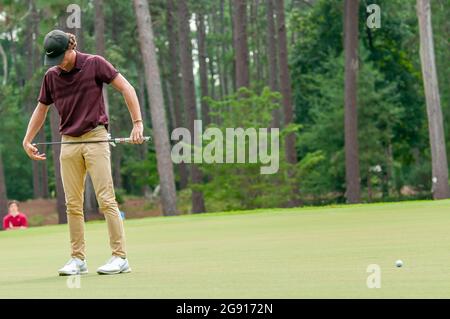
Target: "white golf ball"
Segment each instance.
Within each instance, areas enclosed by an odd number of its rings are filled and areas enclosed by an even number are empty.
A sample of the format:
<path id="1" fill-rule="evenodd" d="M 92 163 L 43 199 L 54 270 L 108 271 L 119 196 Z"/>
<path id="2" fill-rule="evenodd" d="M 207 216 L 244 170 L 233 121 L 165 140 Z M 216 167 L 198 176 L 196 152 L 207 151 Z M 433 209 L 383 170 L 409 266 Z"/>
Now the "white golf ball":
<path id="1" fill-rule="evenodd" d="M 403 262 L 401 260 L 397 260 L 395 264 L 396 264 L 396 267 L 402 267 L 403 266 Z"/>

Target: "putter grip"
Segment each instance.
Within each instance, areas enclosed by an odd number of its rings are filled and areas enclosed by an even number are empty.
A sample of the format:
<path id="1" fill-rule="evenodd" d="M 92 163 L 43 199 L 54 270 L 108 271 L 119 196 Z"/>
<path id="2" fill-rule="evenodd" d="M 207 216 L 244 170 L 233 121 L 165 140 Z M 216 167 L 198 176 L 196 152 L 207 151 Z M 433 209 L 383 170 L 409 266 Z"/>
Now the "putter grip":
<path id="1" fill-rule="evenodd" d="M 114 139 L 114 143 L 121 144 L 125 143 L 129 143 L 131 142 L 131 138 L 127 137 L 129 138 L 116 138 Z M 144 137 L 144 141 L 147 142 L 151 139 L 148 135 L 147 137 Z"/>

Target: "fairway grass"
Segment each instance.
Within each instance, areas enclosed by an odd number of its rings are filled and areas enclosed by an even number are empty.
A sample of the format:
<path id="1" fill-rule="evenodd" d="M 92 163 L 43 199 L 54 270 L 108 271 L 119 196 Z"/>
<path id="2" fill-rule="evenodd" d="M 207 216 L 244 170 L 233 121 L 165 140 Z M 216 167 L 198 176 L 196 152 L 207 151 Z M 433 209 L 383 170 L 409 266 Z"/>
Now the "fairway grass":
<path id="1" fill-rule="evenodd" d="M 57 276 L 57 270 L 68 260 L 69 246 L 67 225 L 37 227 L 22 231 L 0 232 L 0 298 L 419 298 L 450 298 L 450 200 L 440 201 L 424 201 L 289 209 L 261 210 L 256 211 L 125 220 L 127 246 L 132 273 L 112 276 L 99 276 L 94 271 L 109 258 L 108 234 L 104 221 L 87 223 L 86 233 L 89 274 L 78 278 Z M 369 289 L 366 283 L 368 276 L 367 267 L 372 264 L 380 265 L 381 273 L 381 289 Z M 404 263 L 403 268 L 395 268 L 395 262 L 400 258 Z M 78 283 L 81 288 L 70 288 Z"/>

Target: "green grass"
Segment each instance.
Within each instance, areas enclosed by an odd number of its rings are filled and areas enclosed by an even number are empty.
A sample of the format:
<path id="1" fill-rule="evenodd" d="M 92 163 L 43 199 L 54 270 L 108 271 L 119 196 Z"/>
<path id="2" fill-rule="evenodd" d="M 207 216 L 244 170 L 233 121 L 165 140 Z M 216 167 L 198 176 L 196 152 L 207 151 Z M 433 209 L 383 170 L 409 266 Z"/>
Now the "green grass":
<path id="1" fill-rule="evenodd" d="M 87 223 L 87 251 L 91 274 L 80 276 L 81 289 L 68 289 L 66 277 L 58 277 L 55 271 L 66 262 L 69 250 L 67 225 L 39 227 L 18 232 L 0 232 L 0 298 L 205 298 L 404 298 L 421 297 L 450 298 L 450 201 L 417 201 L 384 204 L 339 206 L 316 208 L 265 210 L 175 217 L 126 220 L 127 244 L 132 273 L 113 276 L 98 276 L 94 270 L 110 257 L 106 225 L 102 222 Z M 369 275 L 366 271 L 369 264 L 378 264 L 381 268 L 381 289 L 367 289 L 366 282 Z M 405 262 L 404 268 L 397 268 L 393 265 L 398 258 Z"/>

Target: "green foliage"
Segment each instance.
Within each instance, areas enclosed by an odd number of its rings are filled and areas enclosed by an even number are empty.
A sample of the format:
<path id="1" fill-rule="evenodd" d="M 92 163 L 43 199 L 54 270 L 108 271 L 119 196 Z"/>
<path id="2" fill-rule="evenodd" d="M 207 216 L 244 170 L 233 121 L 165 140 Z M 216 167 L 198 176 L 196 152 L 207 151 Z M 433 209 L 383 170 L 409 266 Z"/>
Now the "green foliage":
<path id="1" fill-rule="evenodd" d="M 360 39 L 359 58 L 360 67 L 358 89 L 359 149 L 363 190 L 370 184 L 386 198 L 392 190 L 398 193 L 403 185 L 410 185 L 416 189 L 429 191 L 429 166 L 427 121 L 424 103 L 418 48 L 417 20 L 414 5 L 415 1 L 381 0 L 377 1 L 360 1 L 359 34 Z M 307 187 L 301 191 L 317 195 L 341 197 L 345 190 L 344 122 L 343 69 L 343 8 L 342 1 L 332 0 L 318 0 L 315 5 L 294 10 L 290 16 L 290 25 L 298 39 L 292 49 L 291 56 L 292 73 L 297 119 L 305 128 L 298 142 L 299 157 L 303 158 L 311 152 L 322 151 L 327 159 L 318 166 L 317 183 L 309 191 Z M 366 6 L 371 3 L 380 4 L 382 26 L 379 30 L 366 28 Z M 382 172 L 375 173 L 370 169 L 379 164 Z M 424 156 L 415 156 L 424 150 Z"/>
<path id="2" fill-rule="evenodd" d="M 124 179 L 124 184 L 128 192 L 132 194 L 139 194 L 142 190 L 145 185 L 150 186 L 153 190 L 159 183 L 159 177 L 157 173 L 156 154 L 153 152 L 148 152 L 148 159 L 136 161 L 137 155 L 126 155 L 122 163 L 121 168 L 121 173 Z"/>
<path id="3" fill-rule="evenodd" d="M 124 199 L 125 194 L 125 190 L 121 189 L 117 189 L 115 190 L 116 200 L 119 205 L 121 205 L 125 203 L 125 197 Z"/>
<path id="4" fill-rule="evenodd" d="M 289 178 L 288 172 L 291 167 L 287 164 L 285 159 L 284 136 L 291 132 L 297 133 L 300 127 L 296 125 L 291 125 L 280 131 L 279 170 L 276 174 L 260 174 L 261 163 L 249 163 L 248 159 L 245 163 L 205 164 L 201 166 L 206 176 L 207 183 L 199 187 L 204 193 L 208 210 L 215 211 L 248 208 L 276 207 L 285 205 L 291 193 L 291 178 L 302 188 L 302 178 L 309 175 L 309 171 L 313 169 L 324 158 L 319 152 L 312 154 L 299 163 L 294 169 L 295 175 Z M 266 86 L 260 95 L 251 90 L 242 87 L 237 93 L 227 96 L 221 100 L 207 99 L 212 110 L 211 114 L 216 121 L 210 126 L 219 128 L 225 138 L 227 128 L 253 128 L 257 129 L 270 127 L 271 115 L 272 110 L 280 107 L 281 95 L 277 92 L 271 92 Z M 245 139 L 245 150 L 248 155 L 250 138 Z"/>
<path id="5" fill-rule="evenodd" d="M 22 147 L 22 142 L 24 131 L 21 127 L 25 127 L 25 122 L 20 105 L 21 101 L 20 97 L 20 89 L 8 85 L 6 86 L 0 86 L 0 117 L 2 120 L 2 125 L 0 125 L 0 152 L 2 152 L 3 162 L 5 170 L 5 177 L 7 186 L 7 192 L 8 198 L 14 198 L 18 200 L 24 200 L 32 196 L 31 178 L 31 164 Z"/>
<path id="6" fill-rule="evenodd" d="M 345 188 L 343 67 L 343 0 L 319 0 L 312 2 L 285 0 L 292 83 L 295 102 L 296 122 L 280 131 L 280 171 L 273 175 L 260 175 L 260 164 L 201 165 L 205 175 L 205 185 L 199 187 L 204 191 L 208 209 L 215 211 L 243 208 L 282 206 L 290 192 L 288 185 L 295 181 L 298 185 L 304 202 L 342 201 Z M 361 181 L 365 195 L 370 185 L 374 194 L 372 200 L 398 198 L 402 187 L 408 186 L 419 192 L 419 196 L 429 196 L 431 172 L 427 122 L 419 55 L 419 39 L 414 0 L 361 0 L 359 21 L 360 53 L 359 92 L 358 96 Z M 45 67 L 40 66 L 44 35 L 58 24 L 58 20 L 66 15 L 67 1 L 34 0 L 40 17 L 35 41 L 31 41 L 31 22 L 28 1 L 3 0 L 0 9 L 7 18 L 0 20 L 0 42 L 7 55 L 8 67 L 7 85 L 0 86 L 0 148 L 4 163 L 8 197 L 23 200 L 33 197 L 32 164 L 20 147 L 27 123 L 35 104 Z M 259 128 L 270 127 L 272 109 L 280 107 L 280 94 L 263 88 L 267 83 L 266 33 L 267 29 L 265 1 L 255 8 L 255 2 L 248 2 L 248 36 L 251 88 L 233 94 L 234 61 L 232 15 L 229 1 L 189 0 L 193 23 L 197 14 L 205 16 L 208 66 L 210 104 L 213 126 L 223 130 L 227 127 Z M 145 113 L 145 132 L 150 135 L 151 125 L 147 93 L 142 81 L 143 71 L 134 10 L 132 2 L 119 0 L 104 1 L 106 56 L 136 89 Z M 119 198 L 130 194 L 138 196 L 146 186 L 153 190 L 159 183 L 154 150 L 149 149 L 145 158 L 138 148 L 120 146 L 113 151 L 113 169 L 119 171 L 122 181 Z M 432 0 L 432 15 L 436 60 L 447 141 L 450 137 L 449 48 L 449 7 L 444 0 Z M 166 22 L 167 9 L 165 0 L 150 1 L 150 8 L 167 110 L 172 98 L 168 83 L 169 67 L 168 52 Z M 128 111 L 121 94 L 108 87 L 111 132 L 115 136 L 128 136 L 132 127 Z M 92 0 L 78 0 L 82 13 L 83 52 L 95 53 L 95 14 Z M 286 173 L 290 168 L 284 158 L 284 137 L 289 131 L 297 134 L 297 149 L 299 161 L 291 177 Z M 381 6 L 382 29 L 372 30 L 366 27 L 366 6 L 372 2 Z M 55 196 L 55 178 L 51 148 L 47 148 L 50 192 Z M 180 192 L 181 211 L 187 210 L 191 189 Z M 31 77 L 27 72 L 33 55 L 38 58 Z M 197 35 L 193 30 L 193 57 L 198 59 L 195 42 Z M 47 141 L 51 138 L 49 120 L 44 127 Z M 0 84 L 3 80 L 3 62 L 0 58 Z M 196 72 L 196 88 L 199 93 L 198 76 Z M 450 159 L 450 143 L 446 144 Z M 226 80 L 228 86 L 219 85 Z"/>
<path id="7" fill-rule="evenodd" d="M 344 94 L 342 88 L 344 74 L 343 56 L 335 58 L 330 56 L 323 64 L 323 72 L 315 75 L 304 75 L 308 88 L 307 92 L 316 91 L 315 95 L 303 96 L 309 100 L 311 106 L 310 111 L 311 123 L 305 126 L 304 132 L 300 134 L 299 147 L 307 159 L 311 152 L 321 155 L 322 160 L 318 163 L 317 172 L 310 171 L 302 180 L 306 183 L 301 192 L 313 195 L 337 192 L 343 193 L 345 181 L 344 134 Z M 393 129 L 402 116 L 402 109 L 398 107 L 399 99 L 395 84 L 386 82 L 381 73 L 376 70 L 371 62 L 364 62 L 363 58 L 360 64 L 358 101 L 359 113 L 359 138 L 361 177 L 363 182 L 367 180 L 369 173 L 374 166 L 380 165 L 383 171 L 392 169 L 388 164 L 387 149 L 393 145 Z"/>
<path id="8" fill-rule="evenodd" d="M 45 216 L 38 214 L 32 216 L 28 219 L 29 225 L 30 226 L 43 226 L 45 222 Z"/>

